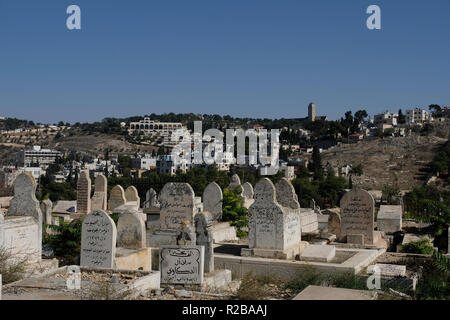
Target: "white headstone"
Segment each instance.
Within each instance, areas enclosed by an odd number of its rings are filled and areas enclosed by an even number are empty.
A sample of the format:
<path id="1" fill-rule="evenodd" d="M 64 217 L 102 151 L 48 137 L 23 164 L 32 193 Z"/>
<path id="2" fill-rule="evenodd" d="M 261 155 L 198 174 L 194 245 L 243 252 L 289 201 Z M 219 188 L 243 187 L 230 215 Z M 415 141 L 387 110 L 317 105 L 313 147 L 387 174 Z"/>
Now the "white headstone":
<path id="1" fill-rule="evenodd" d="M 332 260 L 335 256 L 336 253 L 335 246 L 327 245 L 308 245 L 305 249 L 303 253 L 301 254 L 300 259 L 304 261 L 319 262 L 328 262 Z"/>
<path id="2" fill-rule="evenodd" d="M 230 183 L 227 189 L 231 191 L 237 191 L 241 196 L 243 193 L 243 191 L 241 183 L 240 178 L 237 174 L 235 174 L 231 177 L 230 182 Z"/>
<path id="3" fill-rule="evenodd" d="M 212 228 L 213 216 L 208 212 L 204 212 L 196 215 L 195 220 L 196 244 L 199 246 L 205 246 L 204 273 L 212 273 L 214 270 L 214 258 L 213 241 Z"/>
<path id="4" fill-rule="evenodd" d="M 136 187 L 132 186 L 131 186 L 127 188 L 125 192 L 125 197 L 127 202 L 137 202 L 138 205 L 140 205 L 140 198 L 137 191 Z"/>
<path id="5" fill-rule="evenodd" d="M 204 246 L 161 246 L 160 251 L 160 261 L 161 283 L 168 284 L 202 284 L 203 282 L 204 265 L 203 261 L 204 257 Z"/>
<path id="6" fill-rule="evenodd" d="M 160 206 L 159 199 L 158 201 L 158 196 L 156 192 L 153 188 L 151 188 L 147 191 L 146 196 L 146 201 L 144 207 L 147 208 L 159 208 Z"/>
<path id="7" fill-rule="evenodd" d="M 80 265 L 83 266 L 109 269 L 114 268 L 114 260 L 116 248 L 117 232 L 115 223 L 107 213 L 101 210 L 97 210 L 86 216 L 82 223 L 81 256 Z"/>

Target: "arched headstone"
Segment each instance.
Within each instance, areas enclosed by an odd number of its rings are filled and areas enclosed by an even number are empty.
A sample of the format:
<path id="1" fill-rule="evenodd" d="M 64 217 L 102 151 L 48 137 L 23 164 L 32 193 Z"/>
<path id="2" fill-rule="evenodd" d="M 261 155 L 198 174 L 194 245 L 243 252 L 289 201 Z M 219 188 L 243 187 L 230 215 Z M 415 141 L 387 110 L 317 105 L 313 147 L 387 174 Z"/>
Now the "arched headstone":
<path id="1" fill-rule="evenodd" d="M 83 170 L 78 178 L 77 185 L 77 213 L 87 214 L 91 212 L 91 180 L 89 176 L 89 170 Z"/>
<path id="2" fill-rule="evenodd" d="M 117 185 L 111 189 L 110 197 L 108 203 L 108 208 L 111 212 L 112 211 L 118 207 L 126 203 L 125 193 L 123 188 L 119 185 Z"/>
<path id="3" fill-rule="evenodd" d="M 222 206 L 223 196 L 222 191 L 219 185 L 215 182 L 210 182 L 212 183 L 208 184 L 203 193 L 203 210 L 211 213 L 214 220 L 221 220 L 222 216 Z"/>
<path id="4" fill-rule="evenodd" d="M 180 230 L 186 221 L 191 224 L 194 224 L 195 206 L 195 194 L 191 186 L 187 183 L 167 183 L 160 192 L 159 200 L 160 198 L 160 229 L 165 229 Z"/>

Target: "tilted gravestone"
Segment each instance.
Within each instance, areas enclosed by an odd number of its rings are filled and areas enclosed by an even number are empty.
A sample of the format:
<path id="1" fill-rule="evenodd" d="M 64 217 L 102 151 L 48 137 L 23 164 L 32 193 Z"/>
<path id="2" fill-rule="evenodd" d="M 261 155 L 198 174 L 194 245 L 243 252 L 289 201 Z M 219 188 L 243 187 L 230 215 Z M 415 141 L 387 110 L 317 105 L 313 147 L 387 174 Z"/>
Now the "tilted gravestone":
<path id="1" fill-rule="evenodd" d="M 211 227 L 212 227 L 213 217 L 210 212 L 205 212 L 197 214 L 195 217 L 196 244 L 205 247 L 204 270 L 205 273 L 210 273 L 214 272 L 214 258 L 213 241 L 213 237 Z"/>
<path id="2" fill-rule="evenodd" d="M 42 245 L 42 234 L 43 216 L 39 202 L 36 198 L 36 181 L 29 173 L 20 173 L 17 177 L 14 183 L 14 196 L 10 202 L 10 206 L 5 217 L 18 217 L 15 219 L 5 219 L 4 230 L 4 246 L 15 255 L 22 255 L 27 258 L 31 262 L 37 261 L 41 259 Z"/>
<path id="3" fill-rule="evenodd" d="M 142 248 L 146 247 L 146 234 L 145 223 L 141 218 L 139 213 L 135 212 L 128 212 L 120 214 L 118 221 L 117 228 L 117 247 L 130 248 Z"/>
<path id="4" fill-rule="evenodd" d="M 341 239 L 341 217 L 339 213 L 334 211 L 335 210 L 329 210 L 327 211 L 328 217 L 328 233 L 336 235 L 336 239 Z"/>
<path id="5" fill-rule="evenodd" d="M 105 211 L 97 210 L 86 216 L 82 224 L 80 263 L 81 266 L 101 268 L 105 268 L 109 269 L 114 268 L 114 261 L 116 249 L 117 231 L 115 223 Z"/>
<path id="6" fill-rule="evenodd" d="M 79 213 L 86 214 L 90 213 L 91 209 L 91 180 L 89 176 L 89 170 L 82 170 L 77 182 L 77 212 Z"/>
<path id="7" fill-rule="evenodd" d="M 277 187 L 287 193 L 280 197 L 283 204 L 278 203 L 276 188 L 268 178 L 264 178 L 255 185 L 255 202 L 249 207 L 248 221 L 249 235 L 248 235 L 250 254 L 275 258 L 288 259 L 293 257 L 299 253 L 301 241 L 301 231 L 299 211 L 300 207 L 294 196 L 293 188 L 289 181 L 285 180 Z M 241 255 L 249 255 L 248 250 L 242 250 Z"/>
<path id="8" fill-rule="evenodd" d="M 356 236 L 362 236 L 365 244 L 374 244 L 374 211 L 375 205 L 373 197 L 365 190 L 358 188 L 354 188 L 343 196 L 340 202 L 341 214 L 341 237 L 347 237 L 347 239 L 356 239 Z M 361 241 L 354 241 L 357 242 Z M 358 244 L 362 243 L 355 243 Z"/>
<path id="9" fill-rule="evenodd" d="M 168 284 L 202 284 L 204 275 L 204 246 L 161 246 L 160 251 L 160 263 L 161 283 Z"/>
<path id="10" fill-rule="evenodd" d="M 110 196 L 108 203 L 108 208 L 111 212 L 112 211 L 118 207 L 124 205 L 126 202 L 125 194 L 124 190 L 121 185 L 117 185 L 111 189 Z"/>
<path id="11" fill-rule="evenodd" d="M 222 217 L 222 212 L 223 194 L 221 189 L 219 185 L 215 182 L 210 182 L 212 183 L 208 184 L 203 193 L 203 210 L 208 212 L 212 215 L 213 219 L 219 221 Z"/>
<path id="12" fill-rule="evenodd" d="M 95 187 L 94 194 L 91 200 L 91 209 L 92 211 L 99 210 L 107 210 L 107 184 L 108 186 L 107 178 L 103 175 L 98 175 L 95 180 Z"/>
<path id="13" fill-rule="evenodd" d="M 194 224 L 195 206 L 195 195 L 191 186 L 187 183 L 167 183 L 160 192 L 160 229 L 170 230 L 180 230 L 186 222 L 190 224 Z"/>

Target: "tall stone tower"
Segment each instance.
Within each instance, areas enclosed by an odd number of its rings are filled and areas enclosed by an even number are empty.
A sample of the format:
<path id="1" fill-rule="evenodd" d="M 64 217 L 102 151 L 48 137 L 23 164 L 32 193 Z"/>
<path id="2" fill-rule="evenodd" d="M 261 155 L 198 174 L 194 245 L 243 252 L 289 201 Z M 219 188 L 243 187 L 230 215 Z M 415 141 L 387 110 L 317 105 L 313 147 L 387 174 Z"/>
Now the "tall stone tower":
<path id="1" fill-rule="evenodd" d="M 308 107 L 308 117 L 309 121 L 313 122 L 315 121 L 316 113 L 316 108 L 314 103 L 310 103 Z"/>

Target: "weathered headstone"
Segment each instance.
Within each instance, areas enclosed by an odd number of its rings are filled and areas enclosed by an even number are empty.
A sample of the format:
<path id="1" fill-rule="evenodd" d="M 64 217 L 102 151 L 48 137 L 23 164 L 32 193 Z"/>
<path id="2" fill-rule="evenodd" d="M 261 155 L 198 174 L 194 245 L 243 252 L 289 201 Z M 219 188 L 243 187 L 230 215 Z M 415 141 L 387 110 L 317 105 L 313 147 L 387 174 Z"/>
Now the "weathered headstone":
<path id="1" fill-rule="evenodd" d="M 196 245 L 196 235 L 195 226 L 191 224 L 186 221 L 183 225 L 182 229 L 178 233 L 177 239 L 177 243 L 176 244 L 180 246 L 191 246 Z"/>
<path id="2" fill-rule="evenodd" d="M 248 199 L 253 199 L 254 197 L 254 193 L 253 186 L 248 182 L 247 182 L 242 185 L 243 191 L 243 196 Z"/>
<path id="3" fill-rule="evenodd" d="M 381 276 L 396 277 L 404 277 L 406 274 L 406 265 L 381 264 L 377 264 L 369 266 L 367 269 L 367 274 L 371 274 L 375 273 L 377 268 L 378 268 L 377 272 L 379 272 Z"/>
<path id="4" fill-rule="evenodd" d="M 94 194 L 91 200 L 91 209 L 92 211 L 99 210 L 107 210 L 107 184 L 108 186 L 107 178 L 103 175 L 98 175 L 95 180 L 95 189 Z"/>
<path id="5" fill-rule="evenodd" d="M 17 221 L 17 224 L 11 221 L 5 226 L 5 244 L 11 248 L 19 246 L 12 242 L 22 242 L 26 251 L 32 255 L 31 260 L 40 260 L 42 249 L 42 235 L 43 215 L 38 201 L 35 194 L 36 190 L 36 181 L 29 173 L 20 173 L 17 177 L 14 183 L 14 197 L 11 199 L 10 206 L 5 216 L 32 217 L 37 225 L 36 229 L 32 222 L 22 218 L 22 221 Z M 12 231 L 12 229 L 17 230 L 16 226 L 23 229 L 19 232 Z M 6 229 L 11 230 L 11 232 L 7 232 Z"/>
<path id="6" fill-rule="evenodd" d="M 203 193 L 203 210 L 211 213 L 214 220 L 221 220 L 222 216 L 222 206 L 223 196 L 222 191 L 219 185 L 215 182 L 210 182 L 212 183 L 208 184 Z"/>
<path id="7" fill-rule="evenodd" d="M 135 212 L 129 212 L 120 214 L 118 221 L 117 228 L 117 247 L 130 248 L 142 248 L 146 247 L 146 234 L 145 223 L 141 218 L 139 213 Z"/>
<path id="8" fill-rule="evenodd" d="M 274 185 L 268 178 L 264 178 L 257 183 L 255 187 L 255 202 L 249 207 L 248 222 L 249 233 L 248 237 L 249 243 L 249 248 L 253 255 L 288 259 L 293 257 L 299 253 L 301 240 L 301 229 L 299 213 L 300 207 L 294 196 L 295 194 L 288 180 L 284 179 L 278 187 L 287 194 L 279 197 L 283 204 L 279 204 L 277 200 L 277 193 Z M 245 249 L 240 254 L 248 255 Z"/>
<path id="9" fill-rule="evenodd" d="M 374 244 L 374 198 L 366 191 L 359 188 L 354 188 L 343 196 L 340 203 L 341 213 L 341 236 L 363 235 L 365 244 Z"/>
<path id="10" fill-rule="evenodd" d="M 212 227 L 213 217 L 210 212 L 205 212 L 195 215 L 196 244 L 200 246 L 205 246 L 204 273 L 212 273 L 214 270 L 214 258 L 213 241 L 213 237 L 211 227 Z"/>
<path id="11" fill-rule="evenodd" d="M 118 207 L 126 203 L 125 193 L 123 188 L 119 185 L 117 185 L 111 189 L 110 196 L 108 203 L 108 207 L 110 211 L 112 211 Z"/>
<path id="12" fill-rule="evenodd" d="M 137 191 L 136 187 L 132 186 L 131 186 L 127 188 L 125 192 L 125 197 L 127 202 L 136 202 L 139 206 L 140 204 L 140 198 Z"/>
<path id="13" fill-rule="evenodd" d="M 80 265 L 90 267 L 105 268 L 109 269 L 114 268 L 114 259 L 116 250 L 117 230 L 114 222 L 108 214 L 101 210 L 97 210 L 86 216 L 86 217 L 83 221 L 81 239 L 81 256 Z"/>
<path id="14" fill-rule="evenodd" d="M 191 186 L 187 183 L 167 183 L 160 192 L 160 229 L 165 229 L 180 230 L 185 222 L 192 224 L 194 223 L 195 207 L 194 208 L 195 195 Z"/>
<path id="15" fill-rule="evenodd" d="M 161 283 L 168 284 L 202 284 L 204 273 L 204 246 L 162 246 L 160 249 L 160 261 Z"/>
<path id="16" fill-rule="evenodd" d="M 378 230 L 383 231 L 386 233 L 394 233 L 402 230 L 402 205 L 381 205 L 377 217 L 377 226 Z"/>
<path id="17" fill-rule="evenodd" d="M 329 210 L 327 211 L 328 217 L 328 233 L 336 235 L 336 238 L 339 239 L 341 238 L 341 217 L 339 213 L 333 210 Z"/>
<path id="18" fill-rule="evenodd" d="M 239 193 L 238 194 L 242 195 L 243 193 L 243 191 L 241 183 L 240 178 L 237 174 L 235 174 L 231 177 L 230 182 L 230 183 L 227 189 L 231 191 L 235 191 Z"/>
<path id="19" fill-rule="evenodd" d="M 50 225 L 52 225 L 52 215 L 53 205 L 51 200 L 47 199 L 45 201 L 44 199 L 40 205 L 41 210 L 43 214 L 43 224 Z"/>
<path id="20" fill-rule="evenodd" d="M 144 207 L 145 208 L 160 208 L 160 204 L 158 198 L 158 196 L 156 192 L 153 188 L 151 188 L 147 191 L 146 196 L 146 201 Z"/>
<path id="21" fill-rule="evenodd" d="M 83 170 L 78 178 L 77 187 L 77 213 L 87 214 L 91 212 L 91 180 L 89 176 L 89 170 Z"/>

